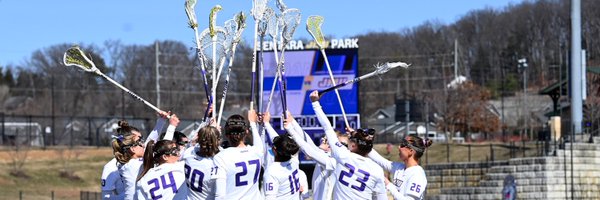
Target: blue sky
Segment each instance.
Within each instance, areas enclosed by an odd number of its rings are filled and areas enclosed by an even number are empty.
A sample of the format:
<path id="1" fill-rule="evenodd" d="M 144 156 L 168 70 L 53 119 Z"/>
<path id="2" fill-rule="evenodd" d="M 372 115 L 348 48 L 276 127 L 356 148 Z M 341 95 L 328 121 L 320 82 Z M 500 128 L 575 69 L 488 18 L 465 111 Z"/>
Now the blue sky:
<path id="1" fill-rule="evenodd" d="M 22 0 L 0 0 L 0 66 L 22 64 L 31 57 L 32 52 L 57 44 L 66 43 L 95 44 L 99 45 L 108 40 L 119 40 L 125 44 L 135 44 L 148 45 L 157 40 L 173 40 L 185 42 L 193 46 L 194 32 L 187 27 L 187 19 L 184 9 L 184 0 Z M 306 18 L 311 15 L 320 15 L 326 18 L 321 30 L 327 35 L 331 35 L 337 38 L 344 38 L 375 31 L 396 31 L 417 26 L 428 20 L 436 20 L 446 24 L 452 23 L 472 10 L 487 8 L 502 9 L 511 4 L 518 4 L 523 0 L 349 0 L 287 0 L 286 3 L 289 8 L 299 8 L 302 13 L 301 26 L 296 30 L 295 38 L 311 38 L 305 28 Z M 248 14 L 252 6 L 252 0 L 198 0 L 196 12 L 201 30 L 207 27 L 209 11 L 215 5 L 220 4 L 223 8 L 218 17 L 217 21 L 219 25 L 241 10 Z M 254 32 L 253 28 L 254 20 L 249 16 L 243 39 L 252 41 Z"/>

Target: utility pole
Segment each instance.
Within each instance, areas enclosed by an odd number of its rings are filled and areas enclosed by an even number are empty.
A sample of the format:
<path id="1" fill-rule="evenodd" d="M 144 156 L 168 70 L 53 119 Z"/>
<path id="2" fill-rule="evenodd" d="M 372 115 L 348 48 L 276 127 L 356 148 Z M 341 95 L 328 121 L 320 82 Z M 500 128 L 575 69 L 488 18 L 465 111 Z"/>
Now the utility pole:
<path id="1" fill-rule="evenodd" d="M 156 101 L 157 107 L 161 108 L 160 101 L 160 86 L 159 81 L 160 77 L 159 70 L 160 65 L 159 60 L 160 51 L 159 50 L 159 45 L 158 41 L 155 41 L 155 61 L 156 79 L 156 95 L 157 99 Z"/>
<path id="2" fill-rule="evenodd" d="M 458 74 L 458 45 L 457 39 L 455 39 L 455 43 L 454 47 L 455 45 L 454 54 L 454 80 L 457 80 Z"/>
<path id="3" fill-rule="evenodd" d="M 518 68 L 522 70 L 523 74 L 523 113 L 525 126 L 525 130 L 524 132 L 526 135 L 529 129 L 529 117 L 527 105 L 527 90 L 526 92 L 527 84 L 527 70 L 528 66 L 526 58 L 522 58 L 518 60 Z"/>
<path id="4" fill-rule="evenodd" d="M 574 133 L 581 133 L 582 127 L 582 109 L 581 74 L 581 7 L 581 0 L 572 0 L 571 17 L 571 61 L 571 71 L 570 75 L 571 79 L 570 81 L 571 85 L 571 96 L 572 100 L 571 102 L 572 108 L 571 110 L 572 122 L 571 126 L 574 126 Z"/>
<path id="5" fill-rule="evenodd" d="M 405 137 L 409 135 L 409 131 L 410 113 L 410 104 L 408 92 L 409 88 L 409 70 L 405 70 L 405 79 L 406 83 L 405 92 L 405 114 L 406 112 L 405 119 L 406 123 L 405 130 Z"/>

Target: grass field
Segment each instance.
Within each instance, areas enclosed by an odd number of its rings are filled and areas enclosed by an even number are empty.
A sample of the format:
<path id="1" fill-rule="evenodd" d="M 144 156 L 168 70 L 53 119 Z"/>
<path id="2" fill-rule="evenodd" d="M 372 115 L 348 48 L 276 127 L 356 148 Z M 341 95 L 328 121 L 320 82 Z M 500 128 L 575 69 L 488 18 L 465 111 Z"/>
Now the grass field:
<path id="1" fill-rule="evenodd" d="M 81 191 L 100 191 L 100 178 L 102 169 L 105 163 L 112 159 L 112 150 L 108 147 L 78 147 L 71 149 L 63 147 L 43 150 L 39 149 L 32 149 L 16 154 L 14 150 L 6 149 L 0 149 L 0 199 L 19 199 L 20 191 L 22 191 L 22 199 L 28 200 L 51 199 L 54 190 L 54 199 L 79 199 Z M 447 155 L 447 144 L 434 144 L 421 159 L 421 165 L 440 163 L 446 163 Z M 468 161 L 469 150 L 468 146 L 460 144 L 450 144 L 450 162 L 464 162 Z M 490 158 L 490 144 L 475 144 L 471 146 L 471 161 L 484 161 Z M 22 168 L 25 175 L 14 176 L 10 174 L 13 169 L 14 157 L 23 156 L 26 151 L 27 158 Z M 500 144 L 494 144 L 494 160 L 505 160 L 510 158 L 510 152 L 507 147 L 500 147 Z M 386 144 L 379 144 L 374 147 L 385 157 L 394 161 L 398 161 L 398 148 L 394 146 L 391 153 L 386 154 Z M 525 153 L 528 157 L 536 153 L 536 144 L 527 144 Z M 512 154 L 521 157 L 523 152 L 519 150 Z"/>

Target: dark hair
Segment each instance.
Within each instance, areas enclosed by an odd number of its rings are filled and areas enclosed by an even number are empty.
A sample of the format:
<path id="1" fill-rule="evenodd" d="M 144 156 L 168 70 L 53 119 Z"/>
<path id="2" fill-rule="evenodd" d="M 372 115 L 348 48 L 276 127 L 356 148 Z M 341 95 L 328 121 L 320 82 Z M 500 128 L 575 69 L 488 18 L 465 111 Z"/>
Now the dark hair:
<path id="1" fill-rule="evenodd" d="M 146 152 L 145 150 L 144 155 L 143 167 L 142 172 L 138 175 L 137 180 L 138 181 L 152 168 L 157 164 L 161 164 L 165 162 L 162 158 L 163 155 L 178 153 L 180 152 L 176 145 L 174 148 L 170 147 L 176 143 L 170 140 L 161 140 L 155 143 L 154 141 L 149 141 L 146 147 Z"/>
<path id="2" fill-rule="evenodd" d="M 123 120 L 121 120 L 116 124 L 120 127 L 116 129 L 117 134 L 115 135 L 121 135 L 126 136 L 131 135 L 133 131 L 140 132 L 137 128 L 134 127 L 129 125 L 127 121 Z"/>
<path id="3" fill-rule="evenodd" d="M 226 121 L 224 128 L 225 135 L 228 139 L 231 146 L 236 146 L 242 141 L 243 141 L 247 133 L 247 124 L 248 124 L 243 116 L 237 114 L 229 117 Z"/>
<path id="4" fill-rule="evenodd" d="M 423 139 L 417 136 L 413 135 L 409 135 L 407 137 L 409 138 L 404 141 L 406 141 L 408 145 L 407 146 L 412 149 L 415 150 L 416 154 L 415 157 L 417 161 L 418 161 L 428 147 L 432 145 L 433 141 L 429 139 Z"/>
<path id="5" fill-rule="evenodd" d="M 218 129 L 214 127 L 210 126 L 205 126 L 198 131 L 197 136 L 197 142 L 200 146 L 198 151 L 196 152 L 198 156 L 207 157 L 212 157 L 218 153 L 219 151 L 219 147 L 220 133 Z"/>
<path id="6" fill-rule="evenodd" d="M 370 128 L 371 129 L 358 129 L 353 132 L 352 133 L 349 139 L 349 141 L 351 141 L 357 144 L 357 150 L 353 153 L 356 153 L 360 155 L 365 156 L 372 150 L 373 146 L 373 142 L 374 138 L 375 130 Z"/>
<path id="7" fill-rule="evenodd" d="M 294 141 L 288 133 L 285 133 L 285 134 L 277 136 L 273 139 L 273 149 L 276 153 L 275 154 L 275 161 L 282 162 L 288 161 L 290 160 L 292 155 L 296 154 L 299 150 L 300 149 L 298 144 Z"/>
<path id="8" fill-rule="evenodd" d="M 176 143 L 178 145 L 185 145 L 187 144 L 183 144 L 183 138 L 187 138 L 187 136 L 183 133 L 179 131 L 175 131 L 174 134 L 172 141 Z M 167 132 L 160 133 L 159 140 L 161 140 L 165 137 L 166 133 Z"/>

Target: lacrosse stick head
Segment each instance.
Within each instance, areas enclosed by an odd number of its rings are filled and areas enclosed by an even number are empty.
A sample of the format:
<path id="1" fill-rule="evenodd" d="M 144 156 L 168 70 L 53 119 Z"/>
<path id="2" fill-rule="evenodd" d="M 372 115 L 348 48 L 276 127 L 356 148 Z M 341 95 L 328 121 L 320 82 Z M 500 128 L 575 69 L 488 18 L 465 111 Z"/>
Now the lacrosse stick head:
<path id="1" fill-rule="evenodd" d="M 376 67 L 376 73 L 377 75 L 381 75 L 389 71 L 390 70 L 398 67 L 407 68 L 411 65 L 403 62 L 389 62 L 384 64 L 383 64 Z"/>
<path id="2" fill-rule="evenodd" d="M 291 8 L 293 9 L 288 9 L 283 12 L 281 18 L 282 16 L 283 28 L 282 35 L 284 46 L 293 38 L 293 35 L 296 29 L 300 22 L 301 18 L 301 14 L 300 10 Z"/>
<path id="3" fill-rule="evenodd" d="M 286 5 L 283 1 L 284 0 L 277 0 L 276 5 L 281 12 L 285 12 L 283 11 L 287 10 L 287 6 Z"/>
<path id="4" fill-rule="evenodd" d="M 75 66 L 87 72 L 95 72 L 98 70 L 95 65 L 85 54 L 79 47 L 78 45 L 73 45 L 72 47 L 67 50 L 64 54 L 63 59 L 63 63 L 67 66 Z"/>
<path id="5" fill-rule="evenodd" d="M 216 23 L 217 13 L 222 10 L 222 7 L 220 5 L 216 5 L 216 6 L 212 8 L 209 17 L 209 28 L 211 37 L 215 37 L 213 36 L 217 33 L 215 31 Z"/>
<path id="6" fill-rule="evenodd" d="M 209 28 L 205 29 L 201 34 L 200 41 L 201 39 L 201 46 L 199 50 L 200 58 L 205 69 L 209 71 L 213 70 L 213 66 L 221 67 L 222 60 L 225 59 L 231 45 L 226 45 L 227 39 L 227 35 L 226 31 L 221 27 L 217 26 L 213 28 L 215 33 L 214 37 L 211 37 Z M 212 58 L 216 58 L 214 66 Z M 213 45 L 215 50 L 213 53 Z M 212 79 L 213 77 L 208 78 Z"/>
<path id="7" fill-rule="evenodd" d="M 246 18 L 245 13 L 241 12 L 237 14 L 236 14 L 233 19 L 227 20 L 224 27 L 225 31 L 227 34 L 227 39 L 231 41 L 231 43 L 239 43 L 242 33 L 246 27 L 246 23 L 245 22 Z"/>
<path id="8" fill-rule="evenodd" d="M 325 46 L 325 40 L 321 30 L 321 25 L 323 24 L 324 20 L 325 19 L 321 16 L 315 15 L 308 17 L 306 27 L 307 30 L 313 38 L 314 38 L 317 45 L 322 50 Z"/>
<path id="9" fill-rule="evenodd" d="M 278 15 L 273 12 L 275 11 L 270 11 L 274 14 L 269 18 L 266 20 L 268 20 L 267 31 L 270 36 L 273 40 L 277 40 L 279 30 L 281 30 L 280 27 L 282 24 L 280 19 L 281 19 Z M 271 10 L 273 9 L 269 8 L 267 8 Z M 270 12 L 269 11 L 265 11 L 268 12 Z"/>
<path id="10" fill-rule="evenodd" d="M 195 29 L 198 27 L 197 19 L 195 13 L 195 6 L 197 1 L 195 0 L 186 0 L 185 4 L 185 8 L 186 14 L 188 18 L 188 24 L 190 28 Z"/>
<path id="11" fill-rule="evenodd" d="M 264 37 L 268 31 L 269 21 L 275 13 L 274 13 L 273 9 L 269 8 L 267 8 L 264 12 L 262 16 L 262 18 L 259 22 L 258 31 L 257 31 L 260 36 L 260 37 Z"/>
<path id="12" fill-rule="evenodd" d="M 264 13 L 267 8 L 267 6 L 268 0 L 253 0 L 253 6 L 252 4 L 251 14 L 253 17 L 255 21 L 257 21 L 261 20 Z"/>

